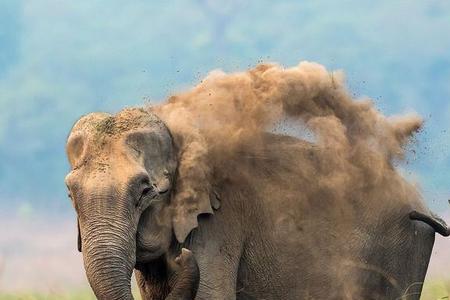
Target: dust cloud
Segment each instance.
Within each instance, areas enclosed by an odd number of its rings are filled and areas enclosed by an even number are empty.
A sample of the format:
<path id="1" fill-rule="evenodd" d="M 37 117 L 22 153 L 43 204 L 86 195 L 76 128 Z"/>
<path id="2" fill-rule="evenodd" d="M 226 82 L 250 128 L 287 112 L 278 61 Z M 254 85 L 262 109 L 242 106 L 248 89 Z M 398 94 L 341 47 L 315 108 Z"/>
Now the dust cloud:
<path id="1" fill-rule="evenodd" d="M 298 131 L 307 130 L 314 135 L 314 146 L 320 150 L 326 163 L 329 184 L 333 185 L 334 191 L 344 197 L 351 181 L 352 190 L 359 186 L 370 186 L 389 177 L 395 176 L 397 181 L 397 173 L 393 171 L 393 162 L 403 159 L 405 145 L 413 134 L 421 128 L 422 120 L 416 115 L 399 116 L 388 118 L 376 109 L 370 99 L 354 100 L 346 89 L 343 72 L 329 72 L 321 65 L 309 62 L 301 62 L 298 66 L 286 68 L 273 64 L 262 64 L 247 72 L 228 74 L 218 71 L 212 72 L 198 85 L 190 91 L 173 96 L 165 103 L 153 109 L 169 127 L 182 154 L 179 169 L 180 183 L 178 196 L 184 199 L 191 199 L 209 193 L 211 189 L 198 183 L 211 182 L 208 178 L 213 173 L 213 169 L 240 155 L 238 150 L 244 144 L 264 146 L 264 135 L 278 125 L 289 124 L 298 124 Z M 303 165 L 302 169 L 309 169 Z"/>
<path id="2" fill-rule="evenodd" d="M 252 186 L 262 200 L 278 195 L 272 210 L 277 217 L 275 227 L 288 231 L 300 227 L 303 233 L 301 241 L 293 241 L 301 251 L 290 253 L 291 257 L 302 255 L 301 261 L 308 262 L 310 270 L 320 270 L 308 275 L 310 280 L 328 278 L 329 290 L 335 291 L 337 295 L 358 294 L 358 284 L 349 284 L 349 276 L 363 280 L 374 281 L 364 273 L 377 273 L 397 289 L 402 290 L 388 269 L 381 272 L 372 258 L 370 242 L 375 231 L 393 233 L 400 215 L 407 217 L 407 211 L 398 212 L 412 207 L 424 209 L 417 187 L 403 179 L 395 165 L 405 158 L 406 145 L 422 125 L 421 117 L 414 115 L 387 117 L 377 110 L 370 99 L 353 99 L 345 86 L 345 78 L 342 72 L 329 72 L 323 65 L 303 61 L 295 67 L 287 68 L 274 64 L 262 64 L 249 71 L 229 74 L 219 71 L 213 71 L 195 87 L 188 91 L 170 97 L 166 102 L 151 108 L 168 126 L 180 153 L 177 188 L 173 201 L 189 208 L 209 211 L 210 207 L 197 208 L 195 203 L 204 203 L 200 199 L 210 196 L 218 177 L 241 176 L 247 184 Z M 393 245 L 390 235 L 378 244 Z M 338 238 L 352 234 L 352 240 Z M 297 138 L 310 134 L 308 139 Z M 285 236 L 286 241 L 293 237 Z"/>

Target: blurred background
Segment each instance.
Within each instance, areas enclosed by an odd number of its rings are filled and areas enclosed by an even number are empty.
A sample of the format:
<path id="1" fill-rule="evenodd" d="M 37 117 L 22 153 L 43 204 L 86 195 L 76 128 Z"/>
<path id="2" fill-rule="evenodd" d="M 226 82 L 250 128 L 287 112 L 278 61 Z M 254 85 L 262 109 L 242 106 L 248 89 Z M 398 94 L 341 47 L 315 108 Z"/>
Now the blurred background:
<path id="1" fill-rule="evenodd" d="M 0 0 L 0 294 L 12 296 L 27 292 L 62 295 L 70 291 L 88 289 L 80 255 L 76 250 L 76 227 L 75 216 L 66 194 L 64 178 L 68 170 L 64 147 L 66 137 L 73 123 L 83 114 L 93 111 L 115 112 L 124 107 L 160 102 L 172 93 L 184 90 L 194 85 L 212 69 L 221 69 L 229 72 L 248 69 L 260 62 L 277 62 L 286 66 L 296 65 L 301 60 L 317 61 L 330 69 L 343 69 L 347 75 L 348 85 L 355 97 L 370 96 L 378 106 L 387 116 L 415 111 L 425 118 L 425 127 L 411 146 L 407 162 L 398 166 L 410 180 L 419 183 L 424 197 L 434 211 L 450 221 L 450 72 L 450 0 L 392 0 L 314 1 L 230 0 L 118 1 Z M 426 284 L 450 281 L 450 244 L 448 240 L 438 238 Z M 448 285 L 438 283 L 438 293 L 448 296 Z"/>

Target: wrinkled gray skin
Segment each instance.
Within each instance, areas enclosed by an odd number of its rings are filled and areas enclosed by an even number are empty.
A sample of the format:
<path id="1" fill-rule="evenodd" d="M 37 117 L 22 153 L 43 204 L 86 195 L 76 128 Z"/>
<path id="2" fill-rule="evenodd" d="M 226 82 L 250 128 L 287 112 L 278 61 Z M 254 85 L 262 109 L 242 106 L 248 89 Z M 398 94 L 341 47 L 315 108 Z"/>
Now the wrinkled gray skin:
<path id="1" fill-rule="evenodd" d="M 178 154 L 169 131 L 157 117 L 140 109 L 128 109 L 115 116 L 96 113 L 81 118 L 74 126 L 68 139 L 67 152 L 72 169 L 65 179 L 78 216 L 80 236 L 79 241 L 87 276 L 95 295 L 100 299 L 131 299 L 130 280 L 134 268 L 143 299 L 253 299 L 361 299 L 418 299 L 434 241 L 435 230 L 447 236 L 449 231 L 444 224 L 421 207 L 399 206 L 388 207 L 380 213 L 383 219 L 375 224 L 364 225 L 364 215 L 358 228 L 350 227 L 343 236 L 332 217 L 333 204 L 323 199 L 326 195 L 314 195 L 322 200 L 313 205 L 324 205 L 322 210 L 308 210 L 308 204 L 299 204 L 297 198 L 281 193 L 261 194 L 245 181 L 249 178 L 237 174 L 213 183 L 215 189 L 213 199 L 214 214 L 198 212 L 198 227 L 186 222 L 171 200 L 176 191 Z M 264 184 L 267 176 L 263 161 L 258 161 L 258 156 L 251 156 L 241 170 L 257 169 L 251 180 Z M 271 137 L 267 142 L 270 150 L 270 143 L 287 143 L 298 148 L 299 142 L 291 138 Z M 174 228 L 189 233 L 187 238 L 174 234 Z"/>

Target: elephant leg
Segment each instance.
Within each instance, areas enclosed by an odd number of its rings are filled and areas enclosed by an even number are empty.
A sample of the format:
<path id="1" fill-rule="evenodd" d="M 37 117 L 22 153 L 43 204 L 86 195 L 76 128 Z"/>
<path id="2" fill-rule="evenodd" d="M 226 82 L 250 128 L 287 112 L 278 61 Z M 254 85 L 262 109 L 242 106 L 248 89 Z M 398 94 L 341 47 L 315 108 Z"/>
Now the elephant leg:
<path id="1" fill-rule="evenodd" d="M 193 251 L 197 259 L 200 270 L 200 280 L 196 299 L 201 300 L 217 299 L 218 300 L 229 300 L 236 299 L 236 289 L 237 273 L 239 262 L 239 255 L 232 257 L 219 253 L 214 254 L 207 249 L 203 251 L 196 251 L 194 248 Z"/>
<path id="2" fill-rule="evenodd" d="M 147 300 L 190 300 L 195 299 L 199 282 L 199 269 L 194 256 L 189 250 L 183 248 L 181 254 L 172 261 L 166 261 L 162 259 L 152 263 L 137 265 L 135 272 L 137 282 L 140 289 L 142 299 Z"/>
<path id="3" fill-rule="evenodd" d="M 144 300 L 161 300 L 165 299 L 169 292 L 169 286 L 167 278 L 167 268 L 162 259 L 154 262 L 149 263 L 145 264 L 137 264 L 134 271 L 137 283 L 140 290 L 141 298 Z"/>

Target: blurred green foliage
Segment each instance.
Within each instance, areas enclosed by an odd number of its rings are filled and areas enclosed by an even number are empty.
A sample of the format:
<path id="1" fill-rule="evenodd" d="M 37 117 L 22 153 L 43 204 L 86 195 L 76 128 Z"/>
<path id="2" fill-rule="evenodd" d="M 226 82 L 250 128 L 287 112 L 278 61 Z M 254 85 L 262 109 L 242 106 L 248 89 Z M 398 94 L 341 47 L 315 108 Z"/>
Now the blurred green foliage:
<path id="1" fill-rule="evenodd" d="M 37 293 L 29 292 L 31 293 L 22 292 L 15 294 L 2 294 L 0 291 L 0 300 L 94 300 L 96 299 L 92 291 L 87 289 L 88 290 L 79 290 L 69 291 L 61 293 Z M 421 300 L 443 300 L 450 299 L 450 281 L 433 281 L 429 282 L 427 281 L 424 286 L 422 293 Z M 133 291 L 133 295 L 136 300 L 141 300 L 138 290 Z"/>
<path id="2" fill-rule="evenodd" d="M 68 169 L 64 151 L 66 136 L 75 120 L 89 111 L 116 111 L 122 107 L 160 101 L 170 93 L 182 90 L 196 83 L 211 69 L 220 68 L 227 71 L 244 70 L 262 61 L 273 61 L 288 65 L 296 64 L 301 60 L 317 61 L 332 69 L 344 69 L 348 76 L 349 86 L 354 95 L 370 95 L 377 103 L 377 107 L 389 114 L 415 110 L 427 119 L 427 129 L 408 169 L 423 186 L 423 190 L 434 207 L 447 200 L 449 191 L 447 171 L 450 166 L 450 129 L 450 88 L 450 18 L 450 1 L 425 1 L 355 0 L 351 1 L 247 0 L 220 1 L 216 0 L 137 1 L 125 5 L 119 1 L 108 1 L 2 0 L 0 4 L 0 155 L 0 207 L 16 209 L 23 203 L 31 203 L 33 209 L 44 210 L 54 209 L 69 210 L 71 206 L 66 198 L 64 177 Z"/>
<path id="3" fill-rule="evenodd" d="M 95 300 L 96 298 L 92 291 L 88 289 L 84 290 L 77 290 L 62 292 L 46 293 L 28 292 L 24 292 L 4 294 L 0 292 L 0 300 Z M 133 291 L 133 295 L 135 300 L 142 300 L 138 291 Z"/>
<path id="4" fill-rule="evenodd" d="M 450 299 L 450 281 L 443 281 L 435 280 L 433 281 L 426 281 L 423 290 L 421 299 L 426 300 L 441 300 Z"/>
<path id="5" fill-rule="evenodd" d="M 65 293 L 52 293 L 48 294 L 42 293 L 32 293 L 34 292 L 27 293 L 23 292 L 15 294 L 0 294 L 0 300 L 94 300 L 96 299 L 92 292 L 88 290 L 84 291 L 76 291 Z"/>

